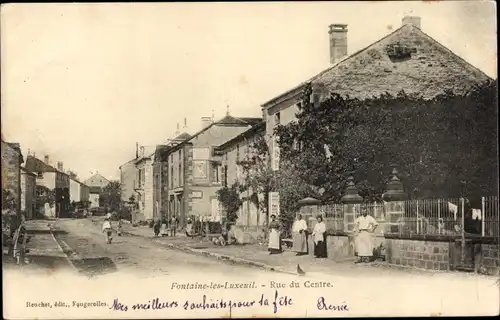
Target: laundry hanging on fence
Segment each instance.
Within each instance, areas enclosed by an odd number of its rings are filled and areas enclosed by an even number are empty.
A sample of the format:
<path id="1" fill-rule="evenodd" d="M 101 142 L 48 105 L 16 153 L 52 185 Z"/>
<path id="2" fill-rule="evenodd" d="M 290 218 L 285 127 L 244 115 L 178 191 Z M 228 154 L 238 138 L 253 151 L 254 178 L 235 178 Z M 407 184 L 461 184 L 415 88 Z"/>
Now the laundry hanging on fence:
<path id="1" fill-rule="evenodd" d="M 451 212 L 453 212 L 454 216 L 454 220 L 458 220 L 457 219 L 458 206 L 452 203 L 448 202 L 448 207 Z"/>
<path id="2" fill-rule="evenodd" d="M 472 219 L 475 220 L 481 220 L 482 218 L 482 216 L 481 209 L 472 209 Z"/>

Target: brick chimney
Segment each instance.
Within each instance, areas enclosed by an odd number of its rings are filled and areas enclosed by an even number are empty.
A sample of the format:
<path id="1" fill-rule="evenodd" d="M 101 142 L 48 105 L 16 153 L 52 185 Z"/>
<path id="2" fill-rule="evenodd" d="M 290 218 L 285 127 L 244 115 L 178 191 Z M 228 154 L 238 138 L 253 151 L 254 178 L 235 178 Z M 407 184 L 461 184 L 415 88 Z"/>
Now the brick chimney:
<path id="1" fill-rule="evenodd" d="M 202 124 L 202 129 L 203 129 L 209 126 L 212 122 L 212 117 L 203 117 L 201 118 Z"/>
<path id="2" fill-rule="evenodd" d="M 410 24 L 420 29 L 421 29 L 421 17 L 417 16 L 404 16 L 402 19 L 402 25 Z"/>
<path id="3" fill-rule="evenodd" d="M 50 165 L 50 159 L 49 155 L 45 155 L 44 158 L 44 162 L 49 165 Z"/>
<path id="4" fill-rule="evenodd" d="M 62 172 L 64 172 L 63 163 L 62 161 L 58 161 L 57 164 L 57 169 Z"/>
<path id="5" fill-rule="evenodd" d="M 347 24 L 331 24 L 329 27 L 330 54 L 330 63 L 333 65 L 348 55 L 347 47 Z"/>

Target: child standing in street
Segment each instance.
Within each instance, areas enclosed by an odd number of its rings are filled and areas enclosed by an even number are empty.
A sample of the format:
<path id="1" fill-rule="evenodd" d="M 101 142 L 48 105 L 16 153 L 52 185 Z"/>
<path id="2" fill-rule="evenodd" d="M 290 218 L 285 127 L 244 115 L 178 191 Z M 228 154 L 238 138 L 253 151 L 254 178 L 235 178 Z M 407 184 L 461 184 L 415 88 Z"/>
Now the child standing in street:
<path id="1" fill-rule="evenodd" d="M 106 237 L 106 241 L 109 245 L 111 243 L 112 237 L 112 229 L 110 219 L 107 217 L 106 217 L 103 223 L 102 228 L 102 232 L 104 232 Z"/>
<path id="2" fill-rule="evenodd" d="M 158 236 L 160 232 L 161 224 L 160 220 L 156 220 L 153 226 L 153 230 L 154 230 L 155 237 L 159 237 Z"/>

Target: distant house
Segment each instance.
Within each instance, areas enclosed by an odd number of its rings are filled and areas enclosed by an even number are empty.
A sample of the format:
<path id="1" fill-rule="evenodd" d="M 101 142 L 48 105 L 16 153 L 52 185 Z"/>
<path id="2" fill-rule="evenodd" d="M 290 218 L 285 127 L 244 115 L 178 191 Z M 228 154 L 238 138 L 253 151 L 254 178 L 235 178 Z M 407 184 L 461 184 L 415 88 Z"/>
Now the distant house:
<path id="1" fill-rule="evenodd" d="M 89 187 L 89 196 L 90 206 L 91 208 L 95 208 L 99 207 L 99 195 L 104 187 L 108 185 L 110 181 L 98 173 L 97 173 L 83 182 L 83 183 Z"/>
<path id="2" fill-rule="evenodd" d="M 26 219 L 32 219 L 35 217 L 36 209 L 36 174 L 27 170 L 23 167 L 21 167 L 21 210 L 25 212 Z"/>
<path id="3" fill-rule="evenodd" d="M 81 203 L 90 201 L 90 187 L 86 185 L 78 180 L 74 178 L 70 178 L 70 190 L 71 202 Z"/>
<path id="4" fill-rule="evenodd" d="M 257 122 L 262 120 L 258 118 L 239 118 L 228 115 L 216 122 L 212 122 L 210 118 L 202 118 L 202 129 L 190 137 L 169 149 L 168 154 L 168 216 L 176 215 L 183 227 L 188 216 L 204 216 L 208 218 L 212 216 L 220 216 L 220 207 L 215 193 L 222 186 L 221 157 L 213 152 L 220 145 L 248 129 Z"/>
<path id="5" fill-rule="evenodd" d="M 70 194 L 70 179 L 68 174 L 64 170 L 62 162 L 57 162 L 57 168 L 51 165 L 50 158 L 47 154 L 43 161 L 29 154 L 27 157 L 25 168 L 29 171 L 34 173 L 37 175 L 36 182 L 37 186 L 43 186 L 55 192 L 55 213 L 56 217 L 65 217 L 69 216 Z"/>
<path id="6" fill-rule="evenodd" d="M 135 163 L 136 159 L 132 159 L 123 164 L 119 167 L 120 173 L 121 198 L 122 202 L 128 202 L 131 196 L 137 198 L 134 190 L 135 182 L 137 175 L 137 169 Z"/>
<path id="7" fill-rule="evenodd" d="M 135 181 L 134 189 L 136 193 L 139 207 L 139 212 L 134 220 L 142 220 L 144 221 L 153 219 L 153 210 L 154 206 L 153 199 L 153 158 L 155 151 L 155 147 L 141 147 L 140 150 L 139 156 L 135 161 L 137 175 Z"/>
<path id="8" fill-rule="evenodd" d="M 2 189 L 10 191 L 15 198 L 17 210 L 21 210 L 21 164 L 24 162 L 19 143 L 10 143 L 3 140 L 3 137 L 1 141 L 2 165 Z"/>
<path id="9" fill-rule="evenodd" d="M 220 154 L 222 158 L 223 174 L 223 185 L 229 187 L 235 183 L 245 184 L 245 173 L 242 168 L 241 164 L 252 159 L 256 151 L 253 145 L 257 140 L 265 137 L 265 124 L 262 120 L 249 129 L 216 148 L 216 153 Z M 265 225 L 265 212 L 258 207 L 258 195 L 253 193 L 253 189 L 249 188 L 241 194 L 242 205 L 238 213 L 238 219 L 235 224 L 244 227 L 248 230 L 256 231 L 257 227 Z"/>

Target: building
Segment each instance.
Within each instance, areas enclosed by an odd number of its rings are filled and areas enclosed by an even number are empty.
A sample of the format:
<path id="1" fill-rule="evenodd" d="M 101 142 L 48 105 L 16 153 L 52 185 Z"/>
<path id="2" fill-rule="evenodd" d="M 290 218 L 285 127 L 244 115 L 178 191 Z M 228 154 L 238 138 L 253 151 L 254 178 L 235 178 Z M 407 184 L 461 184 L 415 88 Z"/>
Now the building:
<path id="1" fill-rule="evenodd" d="M 408 94 L 417 95 L 428 100 L 449 89 L 458 94 L 465 93 L 475 85 L 491 79 L 481 71 L 464 60 L 422 31 L 421 18 L 405 16 L 402 20 L 402 26 L 386 36 L 356 53 L 348 55 L 347 48 L 347 40 L 348 32 L 347 25 L 335 24 L 329 27 L 331 62 L 332 66 L 310 79 L 270 100 L 262 105 L 263 117 L 266 123 L 266 137 L 269 147 L 271 159 L 271 165 L 274 170 L 279 170 L 279 148 L 273 133 L 274 128 L 279 124 L 284 125 L 294 121 L 303 90 L 307 84 L 311 84 L 313 91 L 311 97 L 311 102 L 320 102 L 330 92 L 353 98 L 363 99 L 387 93 L 396 95 L 403 90 Z M 274 195 L 270 207 L 278 207 L 279 196 Z"/>
<path id="2" fill-rule="evenodd" d="M 70 179 L 68 174 L 64 170 L 62 161 L 57 162 L 57 168 L 51 165 L 50 157 L 46 154 L 43 161 L 29 154 L 27 157 L 25 168 L 29 171 L 37 174 L 36 183 L 37 186 L 42 186 L 54 192 L 55 196 L 55 213 L 56 217 L 65 217 L 69 216 L 70 194 Z"/>
<path id="3" fill-rule="evenodd" d="M 219 121 L 214 122 L 208 117 L 202 117 L 202 129 L 187 139 L 169 149 L 168 154 L 168 215 L 178 217 L 181 226 L 184 226 L 187 216 L 212 216 L 220 209 L 215 192 L 222 186 L 221 157 L 215 154 L 216 147 L 247 130 L 255 123 L 262 120 L 258 118 L 241 118 L 233 117 L 228 114 Z"/>
<path id="4" fill-rule="evenodd" d="M 27 170 L 23 167 L 21 167 L 21 211 L 24 211 L 26 219 L 31 219 L 35 218 L 36 210 L 36 174 L 33 173 Z"/>
<path id="5" fill-rule="evenodd" d="M 24 162 L 22 154 L 19 143 L 11 143 L 4 141 L 2 136 L 1 144 L 2 162 L 2 190 L 10 191 L 15 200 L 15 206 L 17 210 L 21 210 L 21 166 Z"/>
<path id="6" fill-rule="evenodd" d="M 83 183 L 89 187 L 89 194 L 90 208 L 95 208 L 99 207 L 99 195 L 104 187 L 108 185 L 110 181 L 98 173 L 97 173 L 83 182 Z"/>
<path id="7" fill-rule="evenodd" d="M 153 220 L 153 210 L 154 206 L 153 199 L 153 158 L 156 147 L 148 147 L 142 146 L 138 157 L 135 161 L 136 171 L 136 176 L 134 188 L 138 205 L 138 212 L 134 220 L 142 221 Z"/>
<path id="8" fill-rule="evenodd" d="M 172 145 L 157 145 L 153 159 L 153 201 L 154 205 L 153 210 L 153 215 L 154 219 L 162 218 L 163 217 L 167 217 L 168 197 L 168 152 Z"/>
<path id="9" fill-rule="evenodd" d="M 70 190 L 71 202 L 82 203 L 90 201 L 90 187 L 86 185 L 78 180 L 70 177 Z"/>
<path id="10" fill-rule="evenodd" d="M 217 153 L 221 154 L 223 170 L 223 185 L 230 187 L 233 183 L 245 184 L 245 173 L 242 168 L 241 164 L 252 159 L 256 154 L 256 150 L 253 145 L 260 139 L 265 139 L 265 123 L 261 121 L 249 129 L 223 144 L 216 149 Z M 238 214 L 238 219 L 235 223 L 246 231 L 256 232 L 261 227 L 265 225 L 265 211 L 258 207 L 259 199 L 259 195 L 253 191 L 251 186 L 241 194 L 242 205 Z M 267 165 L 264 161 L 263 165 Z"/>
<path id="11" fill-rule="evenodd" d="M 120 176 L 121 196 L 123 202 L 128 202 L 131 196 L 136 197 L 134 189 L 135 180 L 137 176 L 137 169 L 135 163 L 136 162 L 138 155 L 135 159 L 130 160 L 123 164 L 119 168 L 120 172 Z"/>

